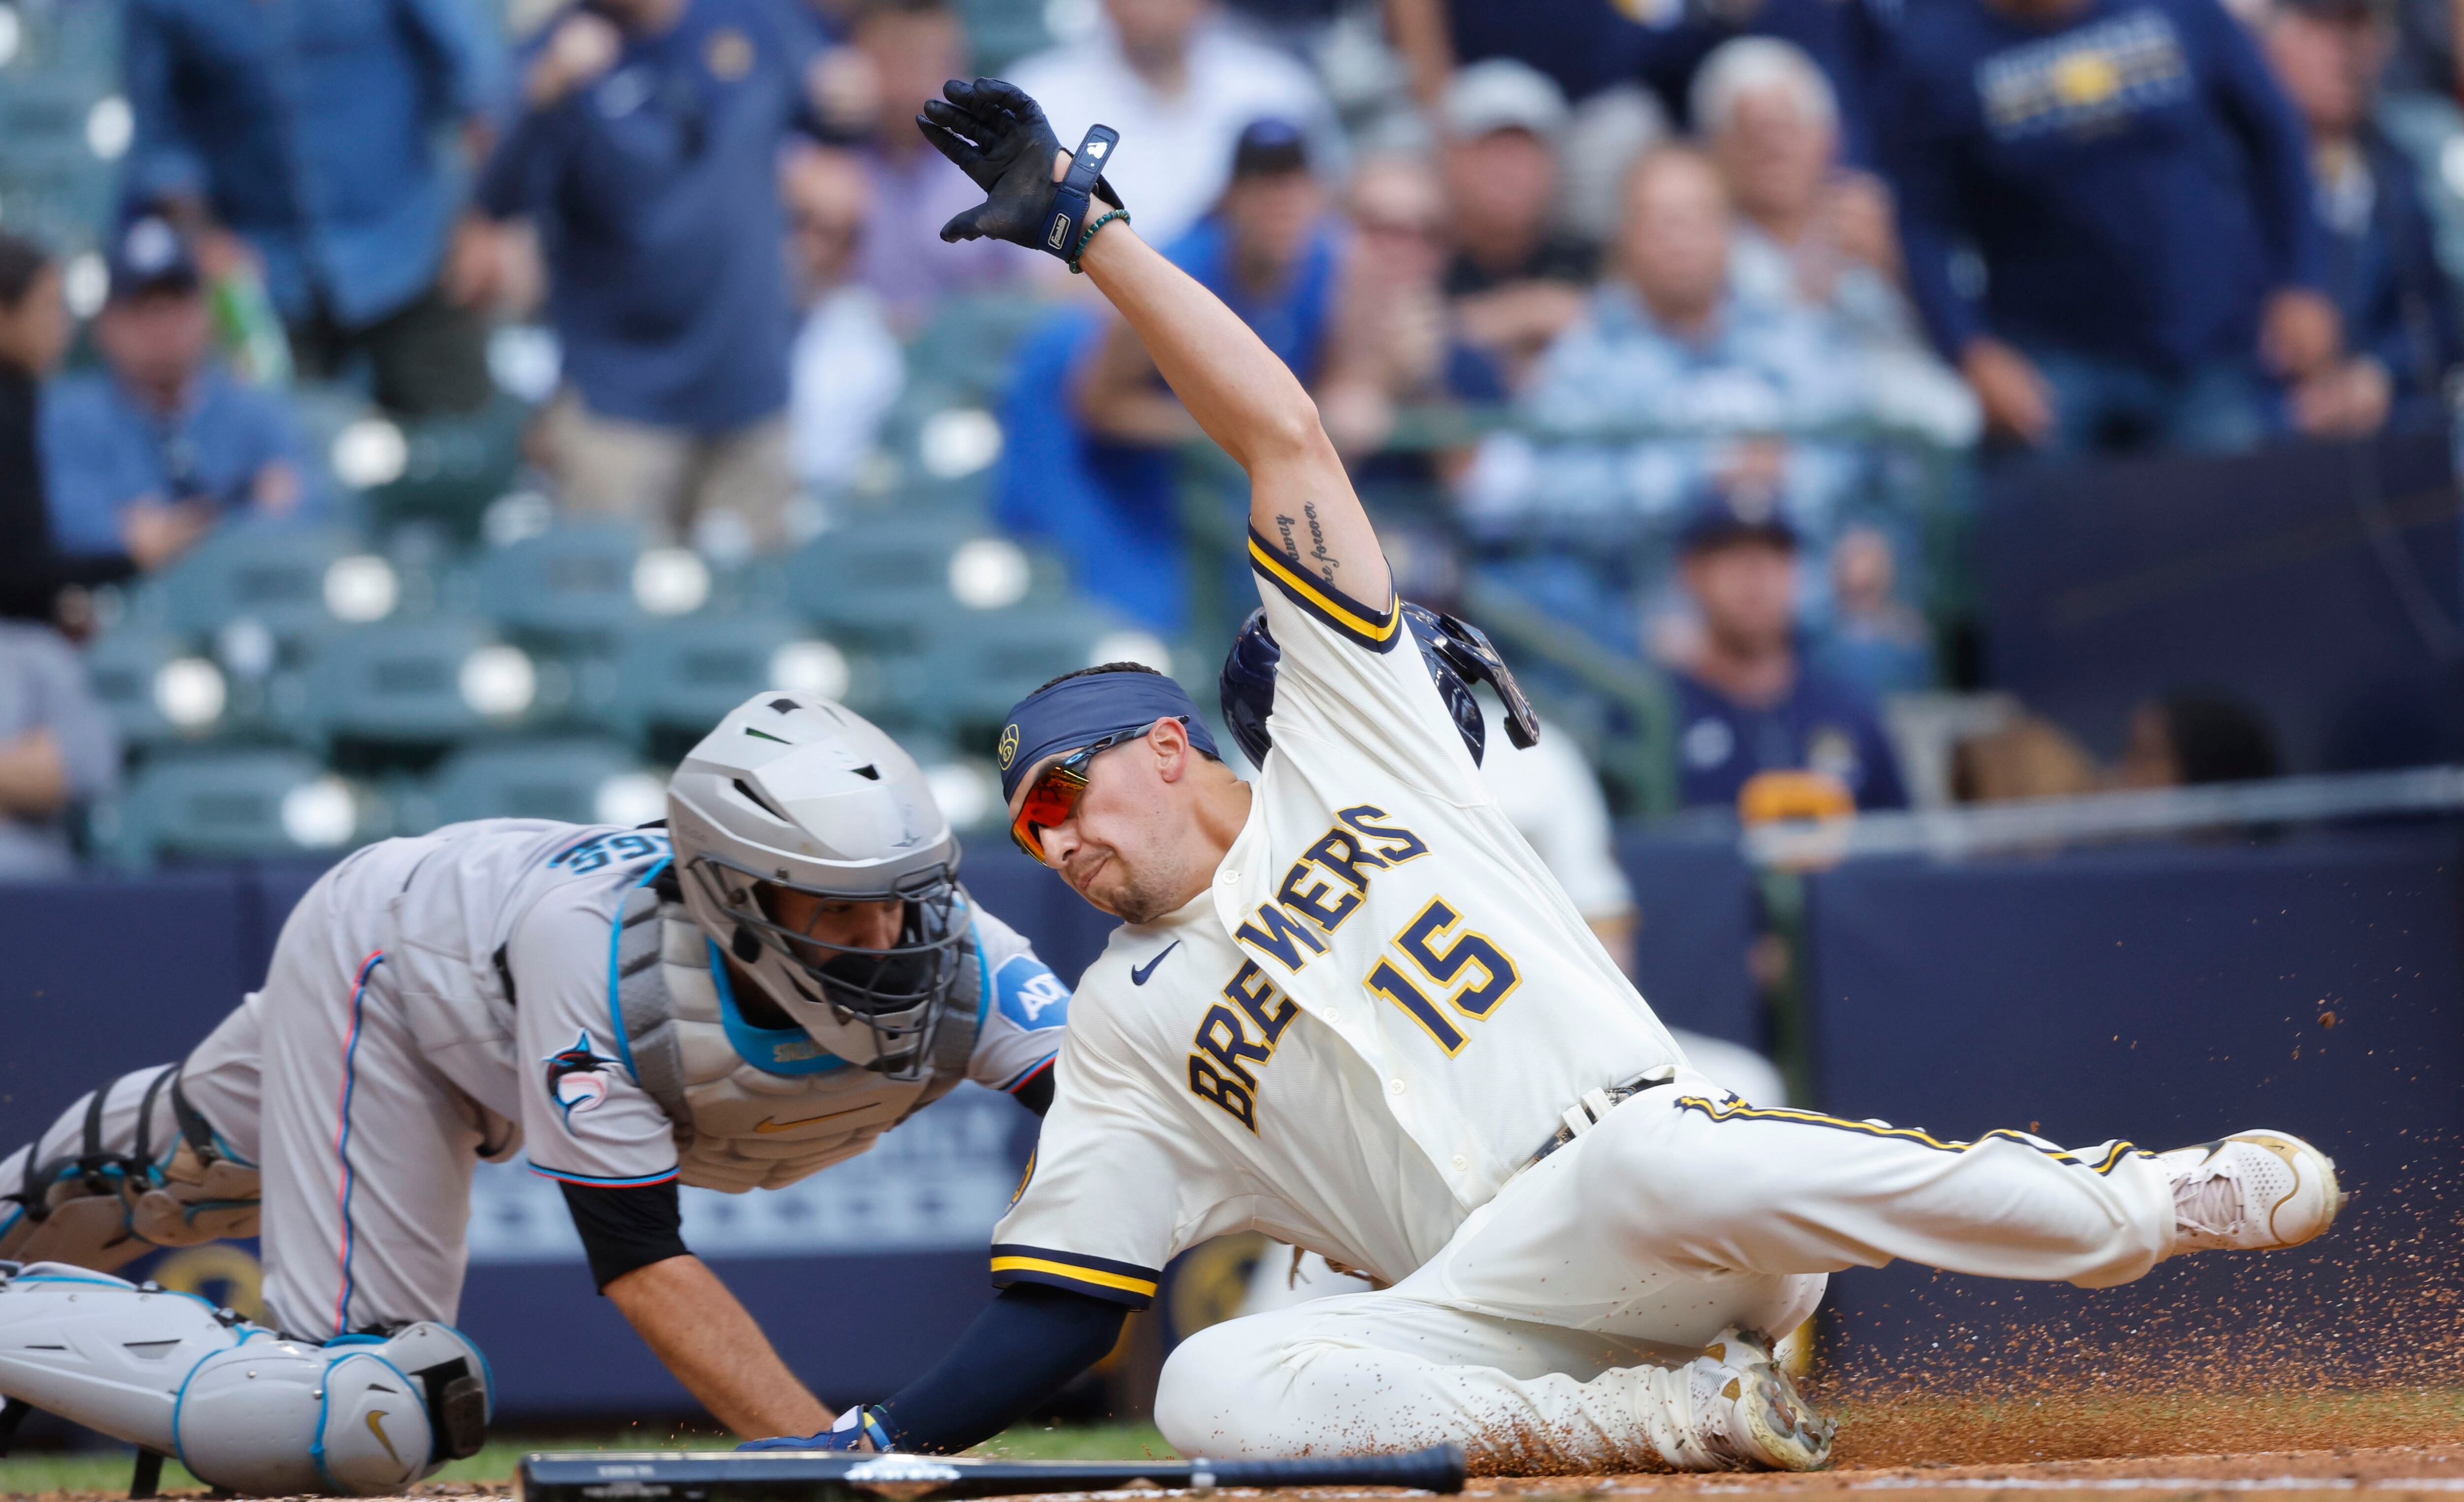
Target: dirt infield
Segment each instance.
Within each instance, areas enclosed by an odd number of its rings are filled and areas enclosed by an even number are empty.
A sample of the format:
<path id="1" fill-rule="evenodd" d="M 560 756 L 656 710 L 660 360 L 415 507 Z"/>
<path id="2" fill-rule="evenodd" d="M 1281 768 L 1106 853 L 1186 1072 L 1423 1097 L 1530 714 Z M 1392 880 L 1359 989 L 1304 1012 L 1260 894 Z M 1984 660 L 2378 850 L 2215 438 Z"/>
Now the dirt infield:
<path id="1" fill-rule="evenodd" d="M 2270 1387 L 2082 1395 L 2059 1392 L 1982 1399 L 1867 1394 L 1816 1401 L 1842 1418 L 1834 1470 L 1815 1475 L 1723 1474 L 1475 1478 L 1465 1495 L 1509 1502 L 1562 1502 L 1651 1494 L 1769 1497 L 1776 1502 L 2055 1502 L 2042 1493 L 2083 1493 L 2079 1502 L 2218 1502 L 2247 1492 L 2257 1502 L 2416 1496 L 2464 1502 L 2464 1388 L 2381 1386 L 2299 1393 Z M 434 1483 L 412 1493 L 424 1502 L 510 1495 L 511 1452 L 485 1480 Z M 1392 1502 L 1397 1492 L 1224 1493 L 1267 1502 Z M 121 1490 L 0 1492 L 48 1502 L 118 1502 Z M 1111 1502 L 1183 1494 L 1149 1491 L 1078 1495 L 1069 1502 Z M 1142 1449 L 1133 1445 L 1110 1458 L 1134 1458 Z M 201 1489 L 165 1494 L 202 1498 Z"/>
<path id="2" fill-rule="evenodd" d="M 1769 1498 L 1781 1502 L 2045 1502 L 2075 1495 L 2081 1502 L 2215 1502 L 2247 1494 L 2253 1502 L 2395 1502 L 2399 1497 L 2450 1502 L 2464 1493 L 2464 1444 L 2428 1447 L 2393 1447 L 1951 1466 L 1933 1464 L 1841 1469 L 1815 1475 L 1737 1474 L 1476 1479 L 1463 1494 L 1510 1502 L 1573 1502 L 1650 1494 Z M 1225 1497 L 1272 1502 L 1372 1502 L 1397 1493 L 1328 1491 L 1309 1492 L 1223 1492 Z M 447 1482 L 388 1502 L 416 1502 L 510 1496 L 510 1486 Z M 1077 1494 L 1021 1502 L 1084 1502 L 1184 1496 L 1190 1493 L 1137 1491 Z M 19 1493 L 29 1502 L 115 1502 L 120 1492 Z M 166 1492 L 166 1496 L 204 1497 L 206 1492 Z"/>

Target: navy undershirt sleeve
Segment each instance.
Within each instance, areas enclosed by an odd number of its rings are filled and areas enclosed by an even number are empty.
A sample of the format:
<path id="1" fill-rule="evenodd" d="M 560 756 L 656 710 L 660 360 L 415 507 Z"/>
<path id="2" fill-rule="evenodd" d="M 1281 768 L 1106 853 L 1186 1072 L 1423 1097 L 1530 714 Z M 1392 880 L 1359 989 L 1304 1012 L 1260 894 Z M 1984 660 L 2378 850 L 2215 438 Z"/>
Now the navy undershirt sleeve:
<path id="1" fill-rule="evenodd" d="M 680 1198 L 676 1182 L 671 1179 L 656 1184 L 613 1186 L 589 1185 L 559 1181 L 598 1289 L 603 1292 L 615 1279 L 649 1264 L 690 1253 L 681 1236 Z"/>
<path id="2" fill-rule="evenodd" d="M 1027 1080 L 1012 1091 L 1014 1098 L 1028 1110 L 1040 1117 L 1047 1115 L 1054 1096 L 1054 1070 L 1048 1066 L 1042 1068 Z"/>
<path id="3" fill-rule="evenodd" d="M 890 1429 L 897 1450 L 954 1454 L 993 1437 L 1018 1422 L 1112 1349 L 1129 1310 L 1117 1303 L 1045 1285 L 1021 1284 L 1006 1287 L 940 1362 L 877 1408 L 877 1416 Z"/>

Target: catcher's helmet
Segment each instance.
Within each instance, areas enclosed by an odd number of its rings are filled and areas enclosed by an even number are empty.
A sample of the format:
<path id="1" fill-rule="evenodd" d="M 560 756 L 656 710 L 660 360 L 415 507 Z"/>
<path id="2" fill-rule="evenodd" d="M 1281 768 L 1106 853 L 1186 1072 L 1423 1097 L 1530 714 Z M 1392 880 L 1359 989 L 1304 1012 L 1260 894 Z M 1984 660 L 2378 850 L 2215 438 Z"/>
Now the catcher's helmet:
<path id="1" fill-rule="evenodd" d="M 1484 632 L 1460 619 L 1405 600 L 1399 605 L 1422 659 L 1476 765 L 1484 757 L 1485 735 L 1485 717 L 1471 690 L 1471 681 L 1487 682 L 1497 693 L 1507 712 L 1508 739 L 1518 747 L 1530 747 L 1538 740 L 1538 720 L 1500 654 Z M 1282 650 L 1269 631 L 1263 607 L 1252 612 L 1237 635 L 1218 679 L 1224 720 L 1252 765 L 1263 767 L 1272 740 L 1266 724 L 1272 710 Z"/>
<path id="2" fill-rule="evenodd" d="M 693 917 L 803 1030 L 833 1054 L 899 1079 L 924 1072 L 942 995 L 956 978 L 966 924 L 957 910 L 957 844 L 920 767 L 890 737 L 861 717 L 826 698 L 772 691 L 742 704 L 690 752 L 669 784 L 669 825 L 683 900 Z M 782 925 L 766 895 L 774 887 L 842 900 L 902 900 L 899 936 L 891 947 L 877 950 L 832 943 Z"/>

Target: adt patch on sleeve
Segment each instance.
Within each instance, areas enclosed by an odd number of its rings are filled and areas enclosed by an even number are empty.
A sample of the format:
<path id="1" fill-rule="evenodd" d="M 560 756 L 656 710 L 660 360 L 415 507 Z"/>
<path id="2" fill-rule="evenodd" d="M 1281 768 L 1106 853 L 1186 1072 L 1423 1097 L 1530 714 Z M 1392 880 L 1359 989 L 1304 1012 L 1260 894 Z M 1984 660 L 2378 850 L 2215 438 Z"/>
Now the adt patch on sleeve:
<path id="1" fill-rule="evenodd" d="M 1028 1030 L 1058 1028 L 1067 1024 L 1070 992 L 1044 963 L 1029 954 L 1017 956 L 1001 966 L 996 976 L 997 1000 L 1001 1012 L 1016 1027 Z"/>

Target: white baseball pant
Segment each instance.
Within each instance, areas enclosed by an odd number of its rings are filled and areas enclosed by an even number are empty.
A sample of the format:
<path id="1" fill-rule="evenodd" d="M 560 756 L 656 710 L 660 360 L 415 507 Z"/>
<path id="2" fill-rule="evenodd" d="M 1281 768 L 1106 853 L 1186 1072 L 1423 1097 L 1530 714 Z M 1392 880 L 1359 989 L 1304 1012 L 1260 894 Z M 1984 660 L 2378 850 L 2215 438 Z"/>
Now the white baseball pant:
<path id="1" fill-rule="evenodd" d="M 1689 1070 L 1672 1083 L 1623 1101 L 1588 1132 L 1520 1175 L 1471 1215 L 1432 1261 L 1388 1291 L 1336 1295 L 1213 1326 L 1180 1344 L 1163 1371 L 1155 1418 L 1167 1440 L 1187 1454 L 1284 1455 L 1462 1444 L 1474 1457 L 1524 1470 L 1614 1471 L 1684 1460 L 1695 1451 L 1688 1378 L 1679 1369 L 1729 1325 L 1783 1336 L 1815 1312 L 1830 1270 L 1904 1259 L 1953 1271 L 2102 1287 L 2136 1279 L 2173 1247 L 2173 1204 L 2165 1174 L 2124 1142 L 2071 1153 L 2025 1134 L 1997 1133 L 1973 1143 L 1942 1142 L 1920 1132 L 1746 1104 Z"/>

